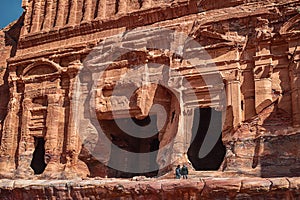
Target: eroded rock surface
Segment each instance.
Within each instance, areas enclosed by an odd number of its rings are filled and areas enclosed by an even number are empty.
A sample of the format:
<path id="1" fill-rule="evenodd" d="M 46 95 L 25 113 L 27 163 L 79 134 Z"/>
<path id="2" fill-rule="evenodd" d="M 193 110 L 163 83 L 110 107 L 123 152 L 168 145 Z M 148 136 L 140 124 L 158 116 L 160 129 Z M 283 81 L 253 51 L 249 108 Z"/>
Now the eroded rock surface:
<path id="1" fill-rule="evenodd" d="M 277 198 L 299 197 L 299 181 L 296 177 L 300 175 L 300 92 L 299 71 L 300 49 L 299 45 L 300 31 L 300 0 L 281 0 L 257 1 L 245 0 L 215 1 L 158 1 L 152 0 L 124 2 L 111 0 L 61 1 L 56 0 L 32 1 L 23 0 L 24 16 L 0 32 L 0 177 L 12 179 L 67 179 L 93 177 L 129 178 L 138 175 L 152 177 L 171 176 L 176 165 L 186 163 L 195 177 L 211 170 L 217 171 L 220 178 L 229 175 L 258 177 L 250 179 L 195 179 L 184 182 L 153 181 L 138 183 L 121 180 L 118 186 L 115 180 L 103 182 L 93 180 L 80 183 L 64 181 L 58 182 L 42 182 L 2 181 L 1 184 L 15 184 L 11 187 L 2 187 L 1 194 L 13 198 L 26 198 L 36 194 L 42 198 L 48 195 L 60 198 L 74 197 L 83 198 L 89 195 L 111 195 L 116 197 L 133 198 L 142 193 L 144 198 L 174 198 L 177 194 L 183 198 L 220 197 L 246 198 L 250 196 Z M 139 155 L 131 158 L 132 152 Z"/>
<path id="2" fill-rule="evenodd" d="M 299 198 L 300 194 L 299 190 L 300 184 L 299 178 L 272 178 L 268 179 L 256 178 L 194 178 L 187 180 L 156 180 L 150 179 L 137 181 L 108 179 L 92 180 L 72 180 L 66 181 L 58 180 L 47 181 L 43 180 L 37 181 L 15 180 L 0 180 L 1 195 L 0 199 L 46 199 L 50 197 L 53 199 L 106 199 L 113 199 L 117 198 L 128 199 L 214 199 L 243 199 L 247 198 L 288 199 L 295 199 Z"/>

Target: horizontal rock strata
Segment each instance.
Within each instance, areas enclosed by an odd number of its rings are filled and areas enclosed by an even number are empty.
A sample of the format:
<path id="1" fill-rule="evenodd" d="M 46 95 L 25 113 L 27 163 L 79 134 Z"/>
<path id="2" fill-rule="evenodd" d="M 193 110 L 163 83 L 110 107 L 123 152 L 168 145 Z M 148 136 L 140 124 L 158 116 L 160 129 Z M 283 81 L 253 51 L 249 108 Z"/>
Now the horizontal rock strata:
<path id="1" fill-rule="evenodd" d="M 166 180 L 125 180 L 108 179 L 92 180 L 70 180 L 66 181 L 52 180 L 0 180 L 0 199 L 22 199 L 26 200 L 33 199 L 47 199 L 51 197 L 51 199 L 141 199 L 251 199 L 255 198 L 260 199 L 298 199 L 300 196 L 300 178 L 271 178 L 267 179 L 259 178 L 194 178 L 186 180 L 176 180 L 172 179 Z"/>

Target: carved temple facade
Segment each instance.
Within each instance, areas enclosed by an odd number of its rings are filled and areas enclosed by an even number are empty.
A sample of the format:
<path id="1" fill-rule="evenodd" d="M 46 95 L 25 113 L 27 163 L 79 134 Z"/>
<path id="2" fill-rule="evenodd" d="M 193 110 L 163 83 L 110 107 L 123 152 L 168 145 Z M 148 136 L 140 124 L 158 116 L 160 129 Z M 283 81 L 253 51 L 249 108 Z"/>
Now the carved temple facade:
<path id="1" fill-rule="evenodd" d="M 300 46 L 300 1 L 295 0 L 259 1 L 245 0 L 215 1 L 201 0 L 162 1 L 152 0 L 139 1 L 111 0 L 23 0 L 24 13 L 18 20 L 1 31 L 0 106 L 0 177 L 15 178 L 44 177 L 50 178 L 91 177 L 131 177 L 135 175 L 159 176 L 171 171 L 177 164 L 186 163 L 195 171 L 216 170 L 221 176 L 227 172 L 255 176 L 290 176 L 299 175 L 300 163 L 300 151 L 297 145 L 300 141 Z M 162 28 L 186 35 L 201 47 L 188 47 L 192 54 L 187 58 L 175 52 L 152 48 L 138 48 L 149 41 L 159 44 L 165 42 L 159 37 Z M 102 54 L 89 57 L 100 45 L 103 54 L 110 49 L 113 38 L 130 32 L 123 46 L 132 45 L 135 49 L 118 57 L 103 70 L 104 63 L 90 64 L 102 59 Z M 143 127 L 149 122 L 149 116 L 156 123 L 148 129 L 158 133 L 145 139 L 126 135 L 118 126 L 132 120 Z M 99 130 L 91 128 L 96 120 L 111 143 L 127 151 L 141 153 L 157 151 L 155 155 L 146 159 L 130 160 L 126 153 L 112 159 L 114 148 L 97 134 Z M 203 158 L 199 158 L 198 153 L 206 135 L 217 134 L 221 132 L 210 152 Z M 111 168 L 117 161 L 128 167 L 133 163 L 145 169 L 136 174 Z M 82 98 L 92 95 L 94 104 L 82 105 Z M 180 39 L 172 35 L 171 46 L 179 47 Z M 153 163 L 158 167 L 156 171 L 147 171 Z M 155 105 L 160 105 L 164 112 L 155 112 Z M 88 115 L 89 108 L 95 112 L 95 116 Z M 81 96 L 75 96 L 79 84 Z M 155 30 L 151 35 L 142 31 Z M 123 74 L 129 74 L 129 78 L 122 79 Z M 96 71 L 104 71 L 100 78 Z M 213 122 L 213 129 L 205 126 Z M 136 132 L 148 132 L 141 128 Z M 209 121 L 210 116 L 215 116 L 213 121 Z M 196 64 L 189 60 L 197 60 Z"/>

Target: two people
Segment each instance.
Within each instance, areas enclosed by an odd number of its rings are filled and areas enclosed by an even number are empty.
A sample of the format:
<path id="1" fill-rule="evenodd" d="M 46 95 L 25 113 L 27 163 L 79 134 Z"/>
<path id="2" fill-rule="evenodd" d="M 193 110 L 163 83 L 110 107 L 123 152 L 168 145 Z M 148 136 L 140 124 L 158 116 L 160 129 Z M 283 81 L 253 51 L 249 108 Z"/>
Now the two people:
<path id="1" fill-rule="evenodd" d="M 188 177 L 187 178 L 188 173 L 188 169 L 186 165 L 183 165 L 182 169 L 181 167 L 180 169 L 180 165 L 177 165 L 176 169 L 175 170 L 176 179 L 180 179 L 182 175 L 183 179 L 187 179 Z"/>

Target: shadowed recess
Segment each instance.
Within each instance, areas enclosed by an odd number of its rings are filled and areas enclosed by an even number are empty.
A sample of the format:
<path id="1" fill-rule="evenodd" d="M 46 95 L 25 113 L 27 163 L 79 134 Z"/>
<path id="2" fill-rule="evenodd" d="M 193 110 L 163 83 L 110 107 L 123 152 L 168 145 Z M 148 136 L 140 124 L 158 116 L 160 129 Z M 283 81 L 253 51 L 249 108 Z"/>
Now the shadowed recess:
<path id="1" fill-rule="evenodd" d="M 200 110 L 195 113 L 192 131 L 193 137 L 194 139 L 191 144 L 188 150 L 188 157 L 191 162 L 193 166 L 196 170 L 218 170 L 222 163 L 226 152 L 226 149 L 222 141 L 222 133 L 216 143 L 210 152 L 203 158 L 199 158 L 199 153 L 200 149 L 204 143 L 203 144 L 205 137 L 209 134 L 218 134 L 221 129 L 222 123 L 222 113 L 210 108 L 195 108 Z M 212 112 L 214 117 L 211 120 Z"/>
<path id="2" fill-rule="evenodd" d="M 35 174 L 42 174 L 44 171 L 46 167 L 46 164 L 44 160 L 45 152 L 45 140 L 42 138 L 38 138 L 36 137 L 34 138 L 35 142 L 35 150 L 33 154 L 33 158 L 30 166 L 34 171 Z"/>
<path id="3" fill-rule="evenodd" d="M 150 156 L 147 158 L 143 157 L 132 160 L 132 157 L 128 156 L 129 152 L 140 153 L 145 153 L 157 151 L 160 143 L 158 139 L 157 118 L 154 114 L 151 118 L 147 117 L 141 120 L 129 118 L 125 118 L 112 120 L 101 120 L 100 123 L 106 135 L 107 135 L 111 138 L 111 142 L 119 148 L 125 150 L 127 153 L 121 155 L 117 152 L 114 152 L 114 148 L 112 148 L 111 156 L 109 162 L 109 166 L 113 165 L 124 166 L 124 171 L 120 171 L 115 169 L 110 168 L 108 173 L 108 177 L 121 178 L 128 178 L 136 176 L 145 176 L 150 177 L 157 176 L 158 171 L 153 171 L 147 172 L 151 169 L 158 169 L 156 160 L 157 156 L 157 152 L 154 156 Z M 128 133 L 127 133 L 118 126 L 118 123 L 121 127 L 127 125 L 129 120 L 133 120 L 136 125 L 137 125 L 137 129 L 131 131 L 139 132 L 143 131 L 153 135 L 153 136 L 146 138 L 140 138 L 132 136 Z M 148 170 L 144 173 L 136 173 L 126 172 L 126 169 L 129 169 L 133 167 L 140 167 L 142 166 L 148 166 Z M 139 131 L 139 127 L 144 128 Z M 149 122 L 153 120 L 152 124 Z M 147 127 L 145 130 L 145 125 Z"/>

